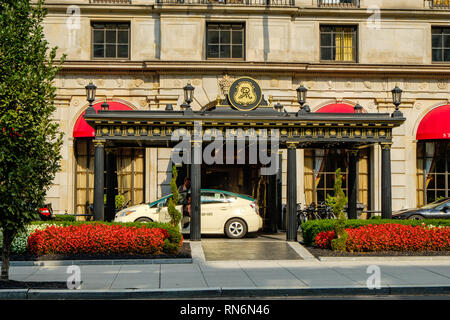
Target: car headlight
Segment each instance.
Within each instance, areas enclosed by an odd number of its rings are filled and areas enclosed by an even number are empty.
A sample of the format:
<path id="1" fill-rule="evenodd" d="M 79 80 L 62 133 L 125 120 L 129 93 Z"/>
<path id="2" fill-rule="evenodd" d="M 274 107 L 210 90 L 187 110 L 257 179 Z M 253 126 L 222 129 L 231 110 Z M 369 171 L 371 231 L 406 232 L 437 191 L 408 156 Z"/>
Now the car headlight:
<path id="1" fill-rule="evenodd" d="M 128 216 L 129 215 L 135 212 L 135 210 L 125 210 L 121 212 L 119 212 L 117 216 L 120 217 Z"/>

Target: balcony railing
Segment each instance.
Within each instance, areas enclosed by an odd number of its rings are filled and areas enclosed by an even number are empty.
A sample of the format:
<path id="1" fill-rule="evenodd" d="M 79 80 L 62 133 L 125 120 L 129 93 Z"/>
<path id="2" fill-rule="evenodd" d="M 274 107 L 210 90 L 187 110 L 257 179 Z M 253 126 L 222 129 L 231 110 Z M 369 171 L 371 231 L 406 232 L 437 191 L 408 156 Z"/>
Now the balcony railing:
<path id="1" fill-rule="evenodd" d="M 295 0 L 156 0 L 156 4 L 164 4 L 197 5 L 201 4 L 210 5 L 230 5 L 253 6 L 295 6 Z"/>
<path id="2" fill-rule="evenodd" d="M 447 10 L 450 9 L 450 0 L 425 0 L 426 2 L 425 6 L 430 8 L 433 9 L 443 9 Z"/>
<path id="3" fill-rule="evenodd" d="M 341 7 L 348 8 L 346 7 L 354 8 L 358 8 L 360 4 L 360 1 L 358 0 L 317 0 L 318 7 Z"/>

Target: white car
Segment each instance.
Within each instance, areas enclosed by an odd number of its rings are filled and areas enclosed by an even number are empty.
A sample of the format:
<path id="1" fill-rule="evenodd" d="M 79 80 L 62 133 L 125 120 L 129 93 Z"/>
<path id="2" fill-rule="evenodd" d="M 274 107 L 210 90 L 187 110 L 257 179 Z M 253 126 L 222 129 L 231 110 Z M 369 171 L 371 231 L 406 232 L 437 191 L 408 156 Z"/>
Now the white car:
<path id="1" fill-rule="evenodd" d="M 255 200 L 247 196 L 226 191 L 211 189 L 201 189 L 201 234 L 225 234 L 230 238 L 238 239 L 243 237 L 250 232 L 255 232 L 261 229 L 263 225 L 263 221 L 258 212 L 258 207 Z M 153 202 L 129 207 L 118 212 L 115 217 L 115 222 L 149 222 L 153 221 L 166 223 L 170 221 L 170 217 L 167 209 L 168 199 L 173 195 L 170 194 Z M 189 233 L 189 228 L 186 223 L 186 218 L 183 218 L 183 233 Z M 183 212 L 183 206 L 178 204 L 177 208 L 179 212 Z M 180 193 L 180 199 L 184 199 L 187 193 Z"/>

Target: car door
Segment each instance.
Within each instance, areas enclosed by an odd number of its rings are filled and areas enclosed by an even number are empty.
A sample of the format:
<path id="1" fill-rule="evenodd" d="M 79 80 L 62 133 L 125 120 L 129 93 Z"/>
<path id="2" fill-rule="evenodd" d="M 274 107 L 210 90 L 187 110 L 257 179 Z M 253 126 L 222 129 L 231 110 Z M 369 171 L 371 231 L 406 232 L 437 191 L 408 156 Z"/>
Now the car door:
<path id="1" fill-rule="evenodd" d="M 437 219 L 449 219 L 450 217 L 450 201 L 447 201 L 435 207 L 432 212 L 432 218 Z"/>
<path id="2" fill-rule="evenodd" d="M 201 191 L 201 233 L 222 233 L 224 226 L 224 218 L 226 214 L 229 209 L 229 204 L 226 198 L 223 193 L 216 191 Z"/>
<path id="3" fill-rule="evenodd" d="M 167 223 L 171 221 L 171 219 L 170 215 L 168 211 L 168 200 L 171 198 L 169 197 L 161 201 L 157 204 L 157 212 L 159 215 L 159 222 Z M 182 205 L 180 205 L 176 206 L 176 208 L 181 214 L 182 212 Z"/>

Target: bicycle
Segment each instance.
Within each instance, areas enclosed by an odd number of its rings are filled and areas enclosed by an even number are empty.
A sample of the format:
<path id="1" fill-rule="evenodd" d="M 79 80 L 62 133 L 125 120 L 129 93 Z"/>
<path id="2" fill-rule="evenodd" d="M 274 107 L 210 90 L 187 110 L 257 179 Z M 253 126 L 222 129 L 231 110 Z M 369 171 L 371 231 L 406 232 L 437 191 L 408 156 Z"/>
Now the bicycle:
<path id="1" fill-rule="evenodd" d="M 336 217 L 330 206 L 326 205 L 326 203 L 325 202 L 321 202 L 318 207 L 317 210 L 318 215 L 322 218 L 320 219 L 336 219 Z"/>
<path id="2" fill-rule="evenodd" d="M 312 203 L 304 209 L 302 210 L 299 206 L 298 204 L 297 209 L 297 220 L 298 230 L 301 230 L 301 224 L 309 220 L 320 220 L 321 216 L 316 212 L 316 208 L 315 203 Z"/>

